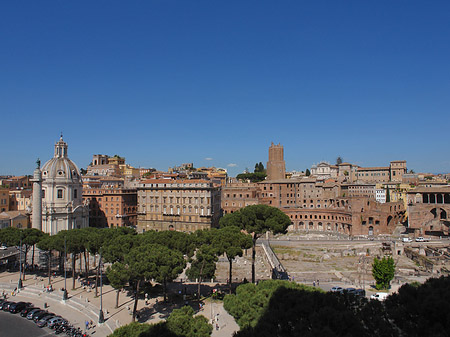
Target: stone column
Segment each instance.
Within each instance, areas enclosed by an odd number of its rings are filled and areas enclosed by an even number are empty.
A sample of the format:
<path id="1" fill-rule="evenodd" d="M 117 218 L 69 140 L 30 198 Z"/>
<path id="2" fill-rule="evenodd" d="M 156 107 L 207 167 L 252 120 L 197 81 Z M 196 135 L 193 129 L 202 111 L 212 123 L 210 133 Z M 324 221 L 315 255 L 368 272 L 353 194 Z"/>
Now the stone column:
<path id="1" fill-rule="evenodd" d="M 33 191 L 32 212 L 32 227 L 37 229 L 42 230 L 42 174 L 40 168 L 40 162 L 38 158 L 37 163 L 37 167 L 34 172 L 33 179 L 30 180 L 33 182 Z"/>

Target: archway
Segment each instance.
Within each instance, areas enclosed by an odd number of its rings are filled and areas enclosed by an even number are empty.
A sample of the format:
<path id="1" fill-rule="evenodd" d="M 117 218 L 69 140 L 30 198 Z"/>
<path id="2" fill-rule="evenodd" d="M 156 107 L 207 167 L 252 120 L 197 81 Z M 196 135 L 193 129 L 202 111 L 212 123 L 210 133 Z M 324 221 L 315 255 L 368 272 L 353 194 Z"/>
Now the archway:
<path id="1" fill-rule="evenodd" d="M 389 226 L 391 221 L 392 221 L 393 217 L 391 216 L 390 215 L 387 219 L 387 226 Z"/>
<path id="2" fill-rule="evenodd" d="M 434 218 L 437 218 L 437 209 L 435 208 L 433 208 L 430 212 L 433 214 Z"/>
<path id="3" fill-rule="evenodd" d="M 369 236 L 373 236 L 373 226 L 369 226 L 368 230 L 368 234 Z"/>
<path id="4" fill-rule="evenodd" d="M 445 210 L 441 209 L 440 218 L 440 219 L 445 220 L 447 219 L 447 212 Z"/>

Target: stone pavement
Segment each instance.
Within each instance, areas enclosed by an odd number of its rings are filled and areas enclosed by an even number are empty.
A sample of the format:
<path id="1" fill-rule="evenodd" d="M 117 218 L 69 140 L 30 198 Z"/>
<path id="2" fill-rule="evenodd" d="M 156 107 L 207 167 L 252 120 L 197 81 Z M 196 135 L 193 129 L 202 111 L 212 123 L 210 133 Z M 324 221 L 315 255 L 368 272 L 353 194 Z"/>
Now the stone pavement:
<path id="1" fill-rule="evenodd" d="M 131 313 L 134 303 L 133 299 L 126 293 L 120 293 L 119 302 L 119 307 L 115 308 L 116 297 L 117 291 L 108 285 L 103 287 L 102 304 L 105 321 L 103 324 L 98 324 L 98 318 L 100 311 L 100 296 L 95 297 L 95 290 L 86 289 L 76 280 L 76 290 L 71 290 L 72 284 L 72 279 L 67 277 L 67 287 L 70 299 L 63 301 L 64 278 L 59 276 L 52 277 L 52 284 L 54 291 L 50 293 L 46 292 L 45 288 L 48 284 L 48 277 L 35 277 L 31 274 L 26 274 L 26 279 L 23 283 L 24 288 L 13 296 L 11 294 L 17 286 L 19 272 L 10 273 L 5 271 L 0 273 L 0 292 L 4 290 L 12 301 L 26 301 L 44 309 L 44 302 L 49 306 L 48 310 L 62 316 L 68 320 L 75 326 L 84 329 L 84 322 L 93 320 L 95 327 L 87 332 L 91 335 L 100 337 L 107 336 L 118 327 L 130 323 L 132 319 Z M 197 313 L 203 315 L 210 320 L 214 318 L 212 337 L 227 337 L 232 336 L 233 332 L 239 329 L 233 318 L 224 310 L 222 301 L 211 301 L 207 299 L 204 303 L 203 308 L 198 310 L 197 302 L 189 303 Z M 138 300 L 138 310 L 140 315 L 139 322 L 155 323 L 166 318 L 174 308 L 180 308 L 182 303 L 163 302 L 163 297 L 149 299 L 146 305 L 145 300 Z M 183 288 L 187 286 L 191 289 L 196 289 L 196 284 L 183 284 Z M 211 285 L 205 285 L 206 288 L 215 286 Z M 219 328 L 216 331 L 216 322 Z"/>

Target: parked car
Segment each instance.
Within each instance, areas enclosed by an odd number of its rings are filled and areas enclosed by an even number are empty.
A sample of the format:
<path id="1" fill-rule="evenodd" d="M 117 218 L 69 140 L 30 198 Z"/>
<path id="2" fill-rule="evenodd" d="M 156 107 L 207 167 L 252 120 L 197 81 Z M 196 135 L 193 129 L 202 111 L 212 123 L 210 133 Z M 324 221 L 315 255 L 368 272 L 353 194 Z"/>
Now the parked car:
<path id="1" fill-rule="evenodd" d="M 418 237 L 414 240 L 417 242 L 425 242 L 425 239 L 422 237 Z"/>
<path id="2" fill-rule="evenodd" d="M 38 327 L 42 328 L 42 327 L 46 326 L 49 320 L 55 317 L 55 314 L 51 314 L 51 313 L 46 315 L 36 322 Z"/>
<path id="3" fill-rule="evenodd" d="M 32 305 L 30 305 L 28 306 L 21 311 L 20 316 L 25 317 L 27 316 L 30 311 L 35 310 L 40 308 L 33 307 Z"/>
<path id="4" fill-rule="evenodd" d="M 403 239 L 402 237 L 402 242 L 407 243 L 409 243 L 413 241 L 412 239 L 408 237 L 404 237 Z"/>
<path id="5" fill-rule="evenodd" d="M 344 293 L 346 293 L 352 295 L 356 295 L 356 288 L 346 288 L 345 290 L 344 288 Z"/>
<path id="6" fill-rule="evenodd" d="M 14 314 L 20 312 L 26 307 L 29 305 L 28 303 L 24 302 L 17 302 L 19 303 L 15 303 L 11 305 L 10 304 L 9 311 Z"/>
<path id="7" fill-rule="evenodd" d="M 363 289 L 356 289 L 355 294 L 355 295 L 363 297 L 367 296 L 366 295 L 366 291 Z"/>
<path id="8" fill-rule="evenodd" d="M 338 286 L 333 286 L 335 287 L 332 287 L 330 291 L 333 292 L 337 292 L 341 293 L 343 292 L 343 288 Z"/>
<path id="9" fill-rule="evenodd" d="M 16 302 L 6 301 L 2 303 L 2 310 L 4 311 L 8 311 L 11 304 L 13 304 Z"/>
<path id="10" fill-rule="evenodd" d="M 371 297 L 370 298 L 374 300 L 378 300 L 382 301 L 386 299 L 387 298 L 389 294 L 388 293 L 378 292 L 378 293 L 371 295 Z"/>
<path id="11" fill-rule="evenodd" d="M 53 329 L 53 328 L 62 323 L 65 321 L 62 317 L 58 316 L 54 317 L 53 316 L 50 320 L 49 318 L 47 325 L 48 327 Z"/>
<path id="12" fill-rule="evenodd" d="M 1 247 L 0 245 L 0 250 L 7 250 L 7 247 L 3 245 Z"/>
<path id="13" fill-rule="evenodd" d="M 33 319 L 35 323 L 36 323 L 44 317 L 49 315 L 51 314 L 46 311 L 42 311 L 42 312 L 36 315 Z M 55 316 L 55 314 L 52 315 Z"/>
<path id="14" fill-rule="evenodd" d="M 44 311 L 39 308 L 35 308 L 37 309 L 32 310 L 27 314 L 27 318 L 28 320 L 32 320 L 35 316 L 36 315 Z"/>

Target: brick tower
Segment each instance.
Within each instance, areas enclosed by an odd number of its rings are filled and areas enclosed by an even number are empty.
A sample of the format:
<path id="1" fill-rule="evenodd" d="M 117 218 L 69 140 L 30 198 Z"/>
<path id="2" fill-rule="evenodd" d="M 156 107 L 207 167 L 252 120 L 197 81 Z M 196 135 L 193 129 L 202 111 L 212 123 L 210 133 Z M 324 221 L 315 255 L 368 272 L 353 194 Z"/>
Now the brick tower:
<path id="1" fill-rule="evenodd" d="M 279 144 L 274 146 L 273 141 L 269 149 L 269 159 L 267 163 L 267 180 L 276 180 L 285 179 L 285 170 L 284 151 L 283 146 Z"/>

